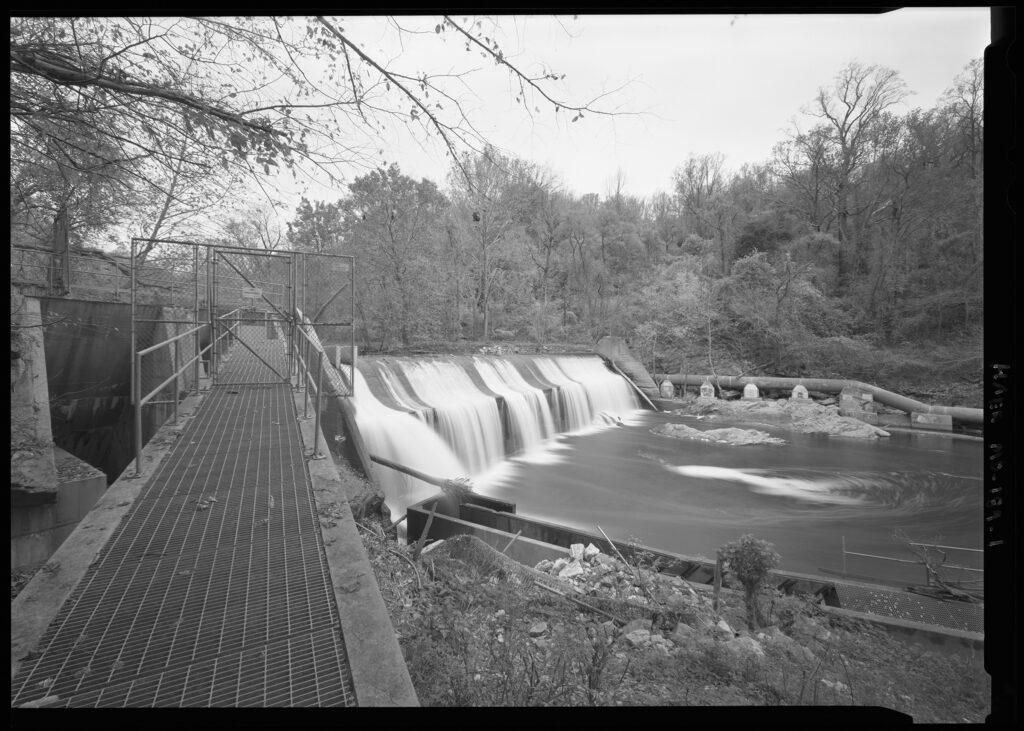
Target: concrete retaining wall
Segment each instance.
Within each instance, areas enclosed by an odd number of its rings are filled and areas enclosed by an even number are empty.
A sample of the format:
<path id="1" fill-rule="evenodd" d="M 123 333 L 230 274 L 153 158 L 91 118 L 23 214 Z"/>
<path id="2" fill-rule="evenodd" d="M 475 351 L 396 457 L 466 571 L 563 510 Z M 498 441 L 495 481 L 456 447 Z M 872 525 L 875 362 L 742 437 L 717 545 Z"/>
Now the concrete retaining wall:
<path id="1" fill-rule="evenodd" d="M 88 513 L 107 488 L 107 480 L 104 473 L 61 449 L 56 447 L 54 451 L 57 479 L 57 493 L 55 502 L 26 506 L 11 506 L 11 570 L 35 566 L 48 560 L 74 530 L 83 517 Z"/>

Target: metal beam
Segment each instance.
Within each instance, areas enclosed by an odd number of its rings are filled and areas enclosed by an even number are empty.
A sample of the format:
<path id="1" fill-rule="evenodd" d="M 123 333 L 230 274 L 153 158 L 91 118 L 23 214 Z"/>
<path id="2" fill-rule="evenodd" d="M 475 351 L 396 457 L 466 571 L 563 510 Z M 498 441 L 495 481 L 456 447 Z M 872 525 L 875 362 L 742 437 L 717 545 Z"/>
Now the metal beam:
<path id="1" fill-rule="evenodd" d="M 223 260 L 231 266 L 253 289 L 259 289 L 261 298 L 269 304 L 279 315 L 286 320 L 289 320 L 288 315 L 283 312 L 268 298 L 264 295 L 261 288 L 256 287 L 248 277 L 244 274 L 228 259 L 227 255 L 223 254 L 222 255 Z"/>

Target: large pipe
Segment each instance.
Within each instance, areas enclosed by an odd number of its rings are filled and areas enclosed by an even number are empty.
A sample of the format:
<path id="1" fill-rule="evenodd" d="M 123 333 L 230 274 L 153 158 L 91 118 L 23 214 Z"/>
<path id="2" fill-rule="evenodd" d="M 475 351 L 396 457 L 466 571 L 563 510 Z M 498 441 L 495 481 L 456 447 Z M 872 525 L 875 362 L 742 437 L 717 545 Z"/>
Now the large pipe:
<path id="1" fill-rule="evenodd" d="M 837 393 L 848 387 L 860 389 L 872 394 L 874 400 L 885 405 L 908 412 L 948 415 L 958 422 L 979 426 L 984 422 L 984 409 L 962 407 L 932 406 L 859 381 L 833 379 L 767 377 L 754 376 L 746 377 L 692 375 L 675 375 L 657 374 L 653 377 L 659 382 L 666 380 L 676 385 L 687 385 L 700 386 L 706 381 L 713 381 L 723 387 L 740 390 L 746 385 L 752 383 L 760 389 L 790 389 L 797 385 L 802 385 L 809 390 L 831 393 Z"/>

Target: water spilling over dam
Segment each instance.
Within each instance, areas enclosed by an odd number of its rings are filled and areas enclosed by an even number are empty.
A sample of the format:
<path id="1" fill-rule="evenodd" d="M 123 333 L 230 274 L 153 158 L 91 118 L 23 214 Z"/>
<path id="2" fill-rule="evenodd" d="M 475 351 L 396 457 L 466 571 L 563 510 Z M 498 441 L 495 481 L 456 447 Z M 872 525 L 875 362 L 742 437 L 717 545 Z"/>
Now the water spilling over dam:
<path id="1" fill-rule="evenodd" d="M 731 425 L 643 410 L 628 382 L 596 356 L 513 356 L 509 357 L 397 358 L 363 360 L 356 398 L 357 420 L 370 452 L 436 477 L 471 476 L 476 493 L 518 504 L 519 514 L 591 532 L 600 524 L 617 536 L 687 555 L 712 555 L 717 546 L 748 531 L 773 542 L 783 555 L 783 568 L 808 573 L 843 570 L 841 541 L 864 553 L 899 556 L 906 548 L 893 538 L 898 531 L 917 539 L 977 548 L 981 542 L 980 444 L 933 434 L 896 433 L 882 441 L 800 434 L 778 426 L 758 425 L 785 442 L 785 446 L 734 446 L 664 439 L 650 432 L 660 424 L 683 421 L 699 429 Z M 409 505 L 438 493 L 438 488 L 387 468 L 376 470 L 395 518 Z M 852 572 L 891 582 L 921 580 L 902 565 L 861 559 L 849 563 Z"/>
<path id="2" fill-rule="evenodd" d="M 371 452 L 432 475 L 449 478 L 462 476 L 479 477 L 499 467 L 508 456 L 540 459 L 556 434 L 577 433 L 619 423 L 639 408 L 639 401 L 627 382 L 596 356 L 511 356 L 507 357 L 397 358 L 362 360 L 356 376 L 356 417 L 361 434 Z M 392 514 L 401 515 L 407 505 L 430 496 L 436 489 L 414 478 L 384 468 L 378 472 Z"/>

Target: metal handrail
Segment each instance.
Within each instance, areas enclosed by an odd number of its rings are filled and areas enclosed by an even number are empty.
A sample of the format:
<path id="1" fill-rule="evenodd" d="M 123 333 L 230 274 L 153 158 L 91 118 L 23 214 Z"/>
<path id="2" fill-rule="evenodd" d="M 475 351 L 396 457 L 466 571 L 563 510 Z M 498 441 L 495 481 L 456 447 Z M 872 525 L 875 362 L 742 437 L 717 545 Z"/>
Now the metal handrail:
<path id="1" fill-rule="evenodd" d="M 850 551 L 846 550 L 845 536 L 842 536 L 842 570 L 844 577 L 847 572 L 846 559 L 847 555 L 890 561 L 890 562 L 907 563 L 924 566 L 926 570 L 926 585 L 931 585 L 931 569 L 926 560 L 921 559 L 917 560 L 904 559 Z M 908 543 L 913 546 L 941 548 L 979 553 L 983 553 L 983 549 L 974 549 L 970 548 L 913 542 Z M 983 574 L 985 569 L 943 563 L 940 568 L 959 570 Z"/>
<path id="2" fill-rule="evenodd" d="M 910 545 L 925 547 L 931 547 L 952 550 L 956 550 L 980 553 L 984 553 L 984 549 L 975 549 L 963 547 L 949 546 L 938 544 L 933 544 L 910 542 Z"/>
<path id="3" fill-rule="evenodd" d="M 321 459 L 325 457 L 319 450 L 320 438 L 320 417 L 322 394 L 323 361 L 325 354 L 321 344 L 313 340 L 305 329 L 312 326 L 296 307 L 297 326 L 296 330 L 301 336 L 305 344 L 305 355 L 301 352 L 304 348 L 296 348 L 296 358 L 301 364 L 302 376 L 305 381 L 305 390 L 303 414 L 303 419 L 308 419 L 309 390 L 313 390 L 316 396 L 314 431 L 313 459 Z M 314 386 L 310 364 L 310 347 L 317 353 L 316 382 Z"/>
<path id="4" fill-rule="evenodd" d="M 183 333 L 173 337 L 137 352 L 136 356 L 141 356 L 146 355 L 177 340 L 199 331 L 206 325 L 202 325 L 191 329 Z"/>
<path id="5" fill-rule="evenodd" d="M 139 351 L 134 354 L 133 382 L 132 395 L 134 404 L 135 454 L 136 476 L 141 475 L 142 429 L 142 407 L 173 381 L 177 381 L 187 368 L 195 364 L 197 368 L 204 354 L 214 346 L 214 341 L 204 348 L 198 350 L 194 356 L 183 364 L 178 364 L 178 348 L 174 350 L 176 368 L 168 378 L 144 396 L 141 392 L 142 358 L 185 337 L 197 334 L 204 326 L 198 326 Z M 179 399 L 177 391 L 172 400 L 175 425 L 178 421 L 178 407 Z M 197 369 L 195 387 L 198 393 L 199 385 Z"/>

